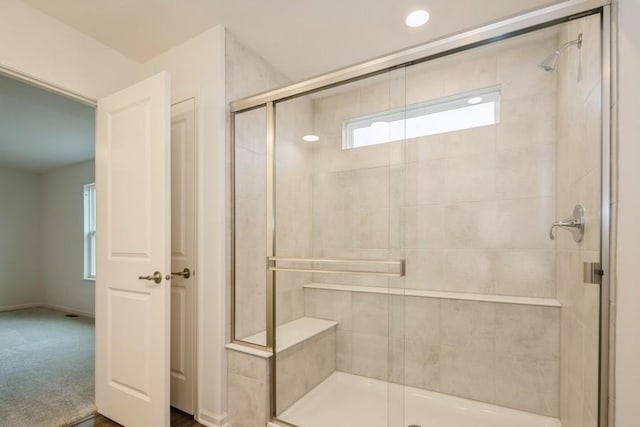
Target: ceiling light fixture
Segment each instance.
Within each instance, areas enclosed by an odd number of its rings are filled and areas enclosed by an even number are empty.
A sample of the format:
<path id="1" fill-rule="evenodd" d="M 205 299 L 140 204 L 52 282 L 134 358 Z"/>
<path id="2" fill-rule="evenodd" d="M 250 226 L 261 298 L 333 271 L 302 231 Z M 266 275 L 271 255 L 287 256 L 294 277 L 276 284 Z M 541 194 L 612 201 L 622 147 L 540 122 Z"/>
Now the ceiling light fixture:
<path id="1" fill-rule="evenodd" d="M 425 10 L 416 10 L 407 15 L 405 22 L 408 27 L 415 28 L 419 27 L 423 25 L 428 21 L 430 17 L 429 13 Z"/>
<path id="2" fill-rule="evenodd" d="M 313 134 L 303 135 L 302 139 L 307 142 L 315 142 L 319 140 L 321 138 L 318 136 Z"/>
<path id="3" fill-rule="evenodd" d="M 477 97 L 473 97 L 468 99 L 468 104 L 473 105 L 481 103 L 483 100 L 483 98 L 478 96 Z"/>

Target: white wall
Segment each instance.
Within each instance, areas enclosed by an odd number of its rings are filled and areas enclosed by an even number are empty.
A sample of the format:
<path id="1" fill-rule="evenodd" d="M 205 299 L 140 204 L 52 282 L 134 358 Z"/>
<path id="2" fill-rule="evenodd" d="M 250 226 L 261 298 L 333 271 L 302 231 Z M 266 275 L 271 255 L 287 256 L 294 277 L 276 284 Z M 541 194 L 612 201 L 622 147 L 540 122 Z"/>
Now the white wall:
<path id="1" fill-rule="evenodd" d="M 94 316 L 94 281 L 83 280 L 84 256 L 84 238 L 83 234 L 84 206 L 83 185 L 94 182 L 94 160 L 57 169 L 42 175 L 41 212 L 41 238 L 40 243 L 42 263 L 42 303 L 62 309 Z"/>
<path id="2" fill-rule="evenodd" d="M 196 416 L 200 423 L 211 426 L 223 426 L 226 419 L 226 376 L 224 351 L 226 314 L 225 309 L 225 242 L 224 238 L 225 220 L 225 103 L 224 70 L 225 32 L 223 27 L 215 27 L 143 64 L 143 75 L 149 76 L 163 70 L 170 71 L 172 78 L 172 103 L 193 97 L 196 103 L 196 110 L 198 173 L 197 205 L 198 217 L 197 231 L 198 239 L 197 283 L 198 315 L 197 329 L 198 367 L 198 412 Z"/>
<path id="3" fill-rule="evenodd" d="M 140 65 L 112 49 L 17 0 L 1 0 L 0 5 L 0 68 L 7 67 L 88 97 L 97 99 L 137 81 Z"/>
<path id="4" fill-rule="evenodd" d="M 40 225 L 40 176 L 30 173 L 0 168 L 0 310 L 14 308 L 18 308 L 23 305 L 31 305 L 39 302 L 41 295 L 39 284 L 41 275 L 39 246 L 41 232 Z"/>
<path id="5" fill-rule="evenodd" d="M 640 172 L 640 122 L 638 118 L 640 91 L 640 27 L 637 22 L 640 15 L 640 0 L 619 0 L 619 88 L 618 92 L 619 124 L 619 162 L 618 177 L 619 181 L 618 208 L 617 282 L 616 357 L 616 395 L 615 406 L 616 427 L 637 427 L 640 419 L 640 277 L 637 267 L 640 260 Z"/>

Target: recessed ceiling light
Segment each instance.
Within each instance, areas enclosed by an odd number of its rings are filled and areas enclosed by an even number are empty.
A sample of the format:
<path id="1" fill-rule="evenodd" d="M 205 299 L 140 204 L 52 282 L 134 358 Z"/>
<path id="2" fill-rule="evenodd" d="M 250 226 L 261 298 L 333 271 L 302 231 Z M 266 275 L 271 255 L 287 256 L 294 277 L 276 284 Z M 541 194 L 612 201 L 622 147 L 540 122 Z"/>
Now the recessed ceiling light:
<path id="1" fill-rule="evenodd" d="M 313 134 L 303 135 L 302 139 L 307 142 L 315 142 L 319 140 L 321 138 L 318 136 Z"/>
<path id="2" fill-rule="evenodd" d="M 473 98 L 469 98 L 467 102 L 472 105 L 477 104 L 479 104 L 484 99 L 481 97 L 471 97 Z"/>
<path id="3" fill-rule="evenodd" d="M 405 21 L 406 25 L 413 28 L 419 27 L 425 24 L 429 20 L 430 16 L 428 12 L 424 10 L 416 10 L 407 15 Z"/>

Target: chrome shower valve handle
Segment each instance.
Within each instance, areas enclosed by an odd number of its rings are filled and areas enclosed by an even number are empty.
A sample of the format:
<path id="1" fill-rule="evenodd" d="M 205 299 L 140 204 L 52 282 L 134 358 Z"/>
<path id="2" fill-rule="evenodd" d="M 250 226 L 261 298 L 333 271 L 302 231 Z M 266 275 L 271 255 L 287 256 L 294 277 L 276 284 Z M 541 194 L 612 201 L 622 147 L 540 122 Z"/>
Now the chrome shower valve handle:
<path id="1" fill-rule="evenodd" d="M 549 236 L 551 240 L 555 240 L 555 236 L 553 232 L 555 227 L 557 227 L 571 231 L 575 242 L 581 242 L 584 235 L 585 218 L 584 217 L 584 208 L 579 204 L 574 207 L 573 216 L 567 218 L 561 221 L 555 222 L 552 224 L 549 232 Z"/>

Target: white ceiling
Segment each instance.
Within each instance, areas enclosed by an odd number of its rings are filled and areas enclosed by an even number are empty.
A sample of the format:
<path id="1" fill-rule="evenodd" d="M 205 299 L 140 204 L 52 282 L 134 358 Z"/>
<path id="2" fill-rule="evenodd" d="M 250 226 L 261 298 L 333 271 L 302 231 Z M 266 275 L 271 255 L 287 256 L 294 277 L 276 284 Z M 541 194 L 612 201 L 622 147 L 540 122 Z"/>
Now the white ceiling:
<path id="1" fill-rule="evenodd" d="M 300 80 L 516 14 L 562 1 L 555 0 L 271 0 L 22 0 L 26 3 L 107 45 L 138 62 L 143 62 L 219 24 L 226 26 L 244 43 L 293 80 Z M 7 166 L 39 173 L 57 167 L 90 159 L 93 155 L 94 112 L 92 108 L 0 76 L 0 166 Z M 431 14 L 431 20 L 421 29 L 409 29 L 403 23 L 408 11 L 425 7 Z"/>
<path id="2" fill-rule="evenodd" d="M 300 80 L 492 21 L 553 3 L 560 3 L 560 0 L 179 0 L 22 0 L 43 12 L 71 26 L 137 61 L 142 62 L 218 24 L 223 24 L 243 42 L 263 56 L 269 62 L 293 80 Z M 410 30 L 404 24 L 405 14 L 418 7 L 427 9 L 432 17 L 425 27 Z"/>
<path id="3" fill-rule="evenodd" d="M 0 167 L 7 167 L 37 173 L 41 173 L 51 169 L 88 160 L 94 158 L 94 108 L 32 86 L 25 84 L 4 76 L 0 76 Z"/>

